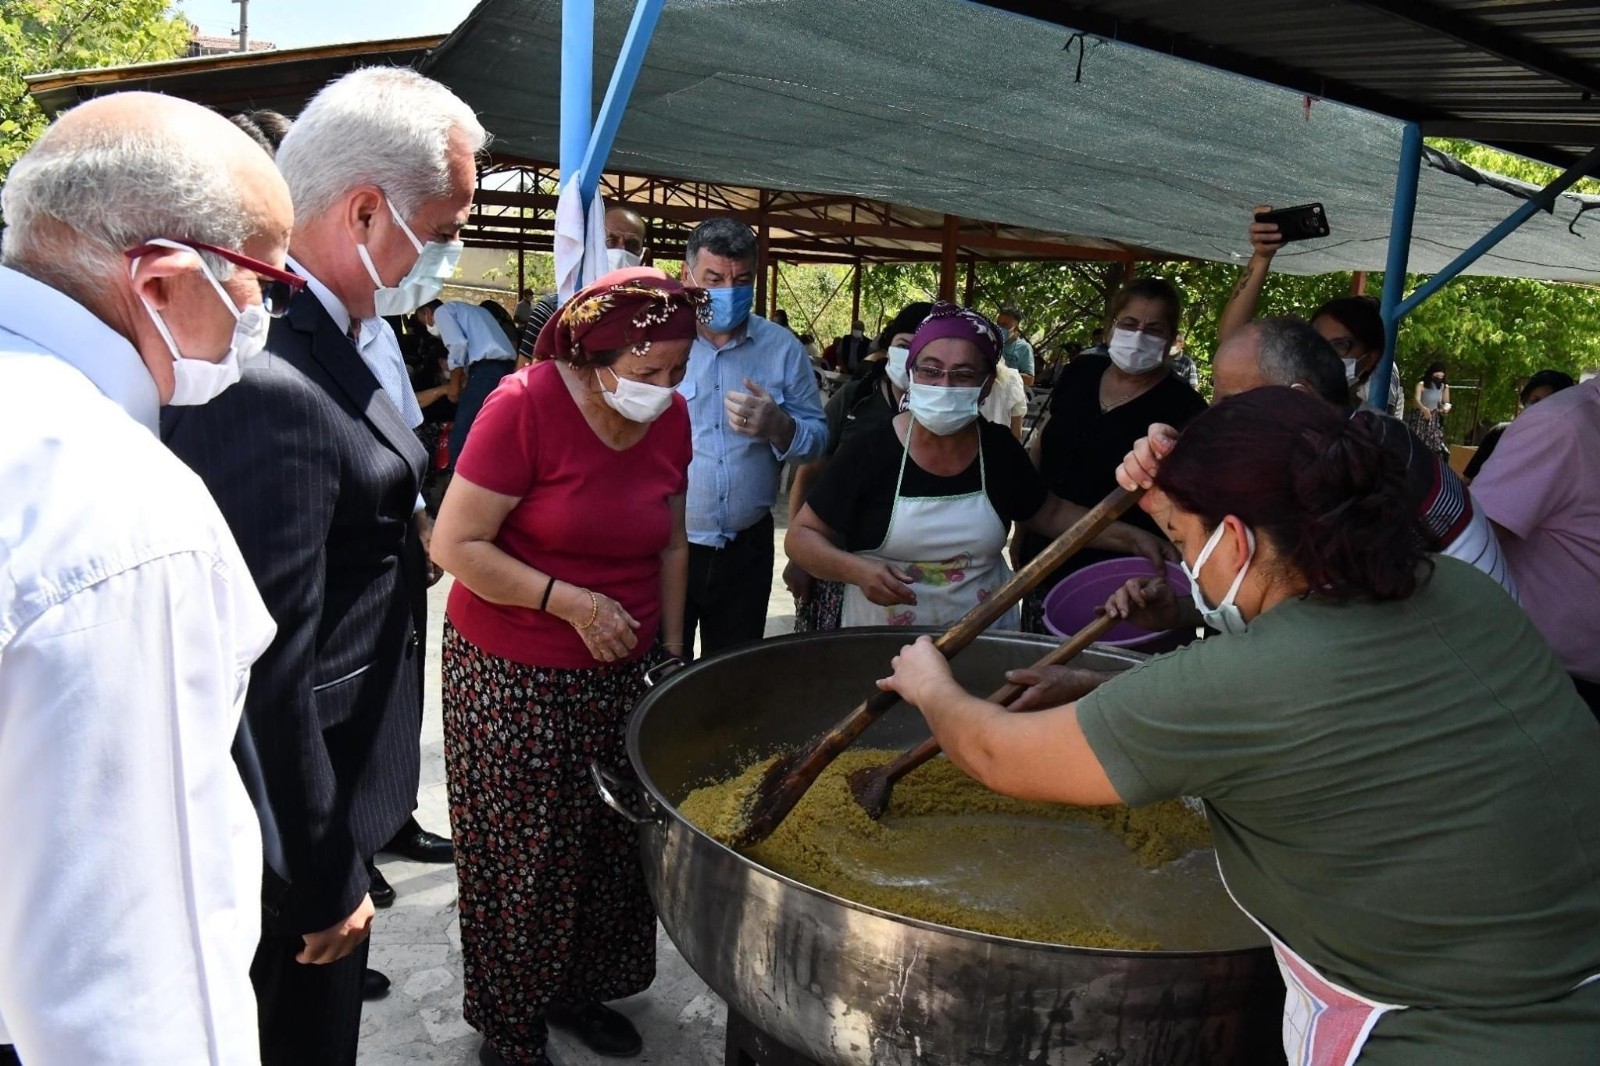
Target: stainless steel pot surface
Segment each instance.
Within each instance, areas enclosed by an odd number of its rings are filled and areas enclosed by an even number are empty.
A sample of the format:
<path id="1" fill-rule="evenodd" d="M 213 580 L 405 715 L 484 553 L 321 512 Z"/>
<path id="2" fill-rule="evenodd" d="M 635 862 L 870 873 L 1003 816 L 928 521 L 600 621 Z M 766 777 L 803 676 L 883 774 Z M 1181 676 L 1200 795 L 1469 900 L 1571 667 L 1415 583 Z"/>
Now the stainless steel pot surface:
<path id="1" fill-rule="evenodd" d="M 627 748 L 643 789 L 628 802 L 611 788 L 613 802 L 639 821 L 646 875 L 665 929 L 694 970 L 736 1010 L 789 1047 L 827 1066 L 1168 1066 L 1282 1063 L 1278 1032 L 1284 992 L 1267 947 L 1215 952 L 1106 951 L 1012 940 L 908 919 L 832 896 L 767 870 L 707 837 L 677 814 L 676 806 L 694 787 L 736 772 L 756 757 L 807 742 L 857 704 L 908 637 L 904 630 L 866 629 L 778 638 L 706 661 L 669 678 L 642 700 L 631 721 Z M 970 690 L 990 691 L 1005 670 L 1029 665 L 1053 645 L 1048 639 L 1007 634 L 984 636 L 956 660 L 956 674 Z M 928 736 L 919 714 L 903 705 L 885 715 L 861 740 L 863 746 L 902 748 Z M 1126 668 L 1143 656 L 1097 646 L 1076 662 L 1096 668 Z"/>

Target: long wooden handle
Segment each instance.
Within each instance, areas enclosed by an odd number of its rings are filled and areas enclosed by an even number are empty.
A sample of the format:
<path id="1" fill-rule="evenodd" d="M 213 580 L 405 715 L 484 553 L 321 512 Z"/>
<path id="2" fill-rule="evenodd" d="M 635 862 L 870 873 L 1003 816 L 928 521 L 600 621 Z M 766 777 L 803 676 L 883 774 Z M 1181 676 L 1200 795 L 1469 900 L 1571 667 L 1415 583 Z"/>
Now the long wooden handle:
<path id="1" fill-rule="evenodd" d="M 897 694 L 882 691 L 873 694 L 830 730 L 821 735 L 805 753 L 776 762 L 751 798 L 746 826 L 735 842 L 738 846 L 750 846 L 766 838 L 777 827 L 825 769 L 844 749 L 848 748 L 880 716 L 899 701 Z M 963 650 L 1060 565 L 1094 539 L 1136 502 L 1142 492 L 1129 492 L 1119 487 L 1062 533 L 1031 562 L 963 616 L 934 642 L 948 660 Z"/>
<path id="2" fill-rule="evenodd" d="M 1117 624 L 1119 620 L 1109 615 L 1101 615 L 1073 636 L 1033 664 L 1029 669 L 1038 670 L 1066 663 L 1082 652 Z M 907 750 L 882 769 L 882 776 L 891 786 L 938 755 L 942 749 L 936 738 L 931 737 L 915 747 Z M 1026 686 L 1008 683 L 996 690 L 987 697 L 987 701 L 1009 707 L 1026 690 Z"/>

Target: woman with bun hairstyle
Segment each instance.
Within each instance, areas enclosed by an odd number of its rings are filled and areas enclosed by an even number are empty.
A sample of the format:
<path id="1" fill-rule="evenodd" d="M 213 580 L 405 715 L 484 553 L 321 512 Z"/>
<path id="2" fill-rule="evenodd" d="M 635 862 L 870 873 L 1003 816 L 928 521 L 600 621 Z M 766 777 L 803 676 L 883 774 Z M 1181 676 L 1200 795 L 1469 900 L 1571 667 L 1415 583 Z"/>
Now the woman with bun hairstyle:
<path id="1" fill-rule="evenodd" d="M 1600 731 L 1547 644 L 1498 583 L 1458 559 L 1424 556 L 1401 460 L 1384 447 L 1370 426 L 1301 391 L 1269 386 L 1224 400 L 1189 424 L 1141 503 L 1177 546 L 1195 585 L 1194 600 L 1220 634 L 1140 664 L 1066 705 L 1019 715 L 965 693 L 928 639 L 904 648 L 882 685 L 919 707 L 951 760 L 984 785 L 1012 797 L 1065 803 L 1138 805 L 1189 794 L 1206 802 L 1220 868 L 1237 902 L 1270 934 L 1286 981 L 1286 1050 L 1292 1063 L 1373 1066 L 1592 1065 L 1600 1040 L 1600 798 Z"/>

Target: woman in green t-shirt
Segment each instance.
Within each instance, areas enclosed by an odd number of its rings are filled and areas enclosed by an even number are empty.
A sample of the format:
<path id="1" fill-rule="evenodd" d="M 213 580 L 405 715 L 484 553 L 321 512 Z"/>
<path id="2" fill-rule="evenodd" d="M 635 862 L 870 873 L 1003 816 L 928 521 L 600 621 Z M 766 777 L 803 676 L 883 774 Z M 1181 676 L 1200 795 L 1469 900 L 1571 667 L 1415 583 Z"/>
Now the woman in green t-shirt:
<path id="1" fill-rule="evenodd" d="M 1285 1007 L 1285 1046 L 1292 1064 L 1592 1066 L 1600 1057 L 1600 913 L 1600 731 L 1552 653 L 1518 607 L 1493 580 L 1454 559 L 1425 557 L 1399 461 L 1357 420 L 1300 391 L 1265 387 L 1222 402 L 1194 420 L 1163 464 L 1141 506 L 1158 521 L 1186 560 L 1201 611 L 1220 635 L 1138 665 L 1071 704 L 1017 715 L 965 693 L 927 638 L 904 649 L 884 685 L 919 707 L 952 761 L 991 789 L 1022 798 L 1082 804 L 1144 804 L 1181 794 L 1206 800 L 1222 872 L 1237 902 L 1271 934 L 1290 992 Z"/>

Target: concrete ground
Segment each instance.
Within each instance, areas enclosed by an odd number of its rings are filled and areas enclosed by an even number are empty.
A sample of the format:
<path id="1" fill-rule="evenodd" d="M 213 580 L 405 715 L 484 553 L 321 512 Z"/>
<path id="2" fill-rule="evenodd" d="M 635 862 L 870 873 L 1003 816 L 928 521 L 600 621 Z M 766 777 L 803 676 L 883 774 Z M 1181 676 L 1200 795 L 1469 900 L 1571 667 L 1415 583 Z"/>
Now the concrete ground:
<path id="1" fill-rule="evenodd" d="M 398 893 L 393 907 L 379 912 L 373 927 L 370 965 L 389 976 L 393 985 L 386 998 L 365 1004 L 358 1061 L 364 1066 L 402 1066 L 425 1063 L 463 1065 L 477 1063 L 478 1035 L 463 1021 L 460 944 L 454 867 L 419 864 L 379 855 L 379 866 Z M 693 973 L 658 927 L 658 975 L 650 991 L 615 1005 L 632 1019 L 644 1039 L 644 1052 L 633 1061 L 645 1066 L 715 1066 L 723 1061 L 726 1005 Z M 448 577 L 431 591 L 426 696 L 418 818 L 423 827 L 445 835 L 449 830 L 442 743 L 439 650 L 445 602 L 450 582 Z M 781 583 L 783 522 L 779 514 L 775 571 L 767 627 L 768 636 L 793 631 L 793 601 Z M 552 1033 L 550 1056 L 558 1066 L 595 1066 L 614 1061 L 598 1057 L 564 1034 Z"/>

